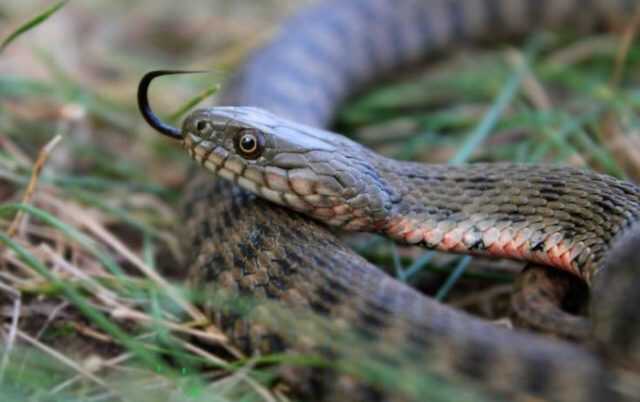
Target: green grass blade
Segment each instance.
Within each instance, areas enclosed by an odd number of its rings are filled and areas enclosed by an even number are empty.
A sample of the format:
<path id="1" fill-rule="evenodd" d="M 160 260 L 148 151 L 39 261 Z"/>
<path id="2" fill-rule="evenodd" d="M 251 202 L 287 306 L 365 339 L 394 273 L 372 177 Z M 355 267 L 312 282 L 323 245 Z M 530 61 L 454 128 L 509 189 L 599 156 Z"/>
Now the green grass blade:
<path id="1" fill-rule="evenodd" d="M 439 301 L 443 301 L 462 275 L 463 275 L 471 261 L 471 256 L 464 256 L 460 261 L 444 283 L 435 295 L 435 299 Z"/>
<path id="2" fill-rule="evenodd" d="M 543 37 L 534 37 L 528 47 L 523 61 L 516 69 L 494 103 L 476 128 L 470 133 L 460 149 L 448 163 L 455 165 L 465 163 L 470 158 L 472 154 L 490 134 L 509 105 L 517 94 L 519 89 L 531 63 L 543 44 Z"/>
<path id="3" fill-rule="evenodd" d="M 548 127 L 543 127 L 540 131 L 545 134 L 545 141 L 540 142 L 538 146 L 533 149 L 527 161 L 535 164 L 541 162 L 552 149 L 556 149 L 567 155 L 570 155 L 579 152 L 568 142 L 574 133 L 586 124 L 590 124 L 599 119 L 606 110 L 601 107 L 597 107 L 592 110 L 587 112 L 580 116 L 574 117 L 565 116 L 561 114 L 557 117 L 562 121 L 557 129 L 553 129 L 551 125 Z"/>
<path id="4" fill-rule="evenodd" d="M 110 256 L 99 250 L 97 245 L 93 240 L 82 233 L 75 228 L 61 221 L 47 212 L 28 204 L 17 204 L 7 204 L 0 206 L 0 216 L 4 216 L 18 211 L 22 211 L 39 219 L 51 226 L 63 232 L 68 237 L 84 247 L 90 252 L 107 268 L 115 275 L 119 277 L 124 277 L 124 271 Z"/>
<path id="5" fill-rule="evenodd" d="M 419 257 L 407 268 L 403 271 L 400 279 L 404 282 L 406 282 L 428 265 L 436 254 L 436 251 L 427 251 Z"/>
<path id="6" fill-rule="evenodd" d="M 67 4 L 69 0 L 63 0 L 54 4 L 45 10 L 40 14 L 29 20 L 23 24 L 19 27 L 6 38 L 2 42 L 0 45 L 0 53 L 2 53 L 8 45 L 19 37 L 19 36 L 41 24 L 63 7 Z"/>
<path id="7" fill-rule="evenodd" d="M 4 245 L 15 252 L 18 257 L 41 276 L 63 291 L 65 297 L 73 303 L 81 312 L 95 323 L 99 327 L 138 355 L 142 360 L 151 365 L 151 367 L 166 366 L 166 365 L 143 349 L 141 345 L 99 311 L 90 305 L 82 294 L 72 285 L 67 283 L 51 273 L 51 271 L 27 250 L 9 237 L 4 233 L 0 231 L 0 243 Z"/>
<path id="8" fill-rule="evenodd" d="M 205 99 L 219 91 L 220 85 L 216 83 L 206 88 L 201 92 L 183 104 L 178 110 L 168 117 L 168 121 L 175 123 L 178 119 L 194 107 Z"/>
<path id="9" fill-rule="evenodd" d="M 523 66 L 517 72 L 513 74 L 501 92 L 499 96 L 488 112 L 477 127 L 472 131 L 458 152 L 451 158 L 450 163 L 455 165 L 464 163 L 470 158 L 472 154 L 479 146 L 490 134 L 500 118 L 517 93 L 520 86 L 526 70 Z"/>

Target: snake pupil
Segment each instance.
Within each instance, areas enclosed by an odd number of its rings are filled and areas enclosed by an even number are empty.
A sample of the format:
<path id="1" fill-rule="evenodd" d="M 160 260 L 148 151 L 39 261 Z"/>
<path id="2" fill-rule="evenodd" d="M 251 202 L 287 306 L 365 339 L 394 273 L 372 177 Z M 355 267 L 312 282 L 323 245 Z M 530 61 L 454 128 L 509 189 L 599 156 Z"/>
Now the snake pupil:
<path id="1" fill-rule="evenodd" d="M 255 139 L 253 135 L 245 135 L 241 137 L 240 145 L 241 147 L 244 152 L 249 153 L 255 151 L 257 144 Z"/>

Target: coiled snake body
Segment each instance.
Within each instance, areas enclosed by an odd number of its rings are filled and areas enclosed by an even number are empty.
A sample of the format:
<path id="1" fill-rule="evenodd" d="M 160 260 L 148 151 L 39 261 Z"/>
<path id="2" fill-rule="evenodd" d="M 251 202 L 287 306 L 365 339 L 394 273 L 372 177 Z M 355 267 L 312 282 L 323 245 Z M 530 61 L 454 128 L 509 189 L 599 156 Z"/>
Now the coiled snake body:
<path id="1" fill-rule="evenodd" d="M 341 136 L 321 129 L 330 122 L 337 106 L 356 89 L 380 75 L 428 56 L 431 52 L 458 41 L 526 32 L 535 28 L 626 15 L 635 9 L 636 1 L 561 0 L 543 3 L 532 0 L 338 0 L 321 2 L 291 19 L 272 42 L 249 59 L 222 97 L 224 106 L 195 111 L 186 119 L 181 130 L 161 124 L 150 112 L 144 93 L 140 104 L 148 121 L 166 135 L 181 139 L 191 156 L 206 168 L 246 190 L 202 174 L 192 180 L 184 206 L 192 285 L 283 303 L 297 312 L 311 311 L 329 319 L 305 332 L 300 322 L 291 322 L 291 316 L 269 312 L 262 322 L 241 319 L 211 301 L 212 312 L 231 339 L 247 350 L 281 350 L 286 347 L 310 349 L 347 362 L 359 359 L 355 346 L 340 349 L 336 338 L 343 328 L 351 328 L 371 351 L 367 358 L 399 369 L 407 365 L 417 381 L 403 375 L 407 387 L 382 383 L 373 389 L 347 379 L 332 384 L 326 371 L 312 373 L 314 399 L 366 400 L 409 399 L 422 392 L 434 399 L 434 389 L 421 389 L 420 374 L 428 372 L 452 381 L 467 380 L 496 395 L 563 401 L 640 400 L 637 372 L 640 365 L 640 325 L 635 307 L 640 303 L 640 275 L 634 249 L 640 240 L 640 189 L 633 184 L 583 170 L 547 165 L 477 164 L 462 166 L 429 165 L 389 160 Z M 442 305 L 391 279 L 344 246 L 325 225 L 351 230 L 380 231 L 400 241 L 448 251 L 515 258 L 567 270 L 593 285 L 594 351 L 524 333 L 502 329 Z M 150 73 L 140 85 L 144 90 L 155 75 Z M 259 306 L 251 314 L 261 315 Z"/>

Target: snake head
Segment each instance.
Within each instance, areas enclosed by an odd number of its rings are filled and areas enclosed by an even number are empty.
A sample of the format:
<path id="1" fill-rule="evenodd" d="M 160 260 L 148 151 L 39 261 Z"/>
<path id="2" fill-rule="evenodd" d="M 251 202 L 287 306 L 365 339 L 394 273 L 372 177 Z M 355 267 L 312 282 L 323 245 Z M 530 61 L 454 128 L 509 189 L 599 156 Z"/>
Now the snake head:
<path id="1" fill-rule="evenodd" d="M 191 156 L 213 173 L 225 178 L 258 195 L 271 201 L 307 214 L 328 224 L 356 230 L 382 223 L 391 206 L 390 197 L 385 184 L 370 164 L 370 159 L 366 157 L 372 152 L 345 137 L 330 132 L 298 124 L 281 118 L 261 109 L 249 107 L 217 107 L 197 110 L 185 119 L 182 130 L 184 144 Z"/>

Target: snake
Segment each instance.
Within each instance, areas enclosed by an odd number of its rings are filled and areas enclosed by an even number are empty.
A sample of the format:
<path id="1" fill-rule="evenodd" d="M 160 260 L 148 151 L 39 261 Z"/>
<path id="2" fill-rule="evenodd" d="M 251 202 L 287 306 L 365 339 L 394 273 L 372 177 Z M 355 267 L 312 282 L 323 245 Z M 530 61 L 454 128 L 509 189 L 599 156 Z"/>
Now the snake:
<path id="1" fill-rule="evenodd" d="M 293 380 L 304 400 L 378 401 L 437 400 L 439 384 L 467 384 L 492 400 L 603 401 L 640 401 L 640 339 L 640 261 L 635 252 L 640 245 L 640 188 L 633 183 L 579 168 L 548 164 L 476 163 L 461 165 L 427 164 L 389 159 L 328 128 L 345 99 L 379 79 L 457 44 L 525 34 L 532 31 L 575 24 L 594 26 L 600 22 L 633 14 L 638 4 L 631 0 L 327 0 L 314 3 L 288 19 L 268 44 L 252 53 L 227 84 L 217 106 L 195 110 L 185 118 L 180 128 L 162 122 L 151 110 L 146 92 L 153 78 L 180 71 L 154 71 L 145 75 L 139 84 L 138 101 L 143 117 L 157 131 L 180 142 L 200 168 L 189 181 L 182 201 L 184 245 L 190 287 L 202 289 L 203 301 L 213 320 L 236 346 L 248 353 L 312 351 L 345 367 L 364 364 L 378 381 L 367 382 L 353 372 L 343 374 L 328 366 L 293 369 Z M 584 346 L 523 331 L 503 328 L 435 301 L 384 273 L 349 248 L 339 234 L 344 231 L 379 232 L 401 243 L 449 252 L 516 259 L 567 272 L 590 286 L 591 344 Z M 246 297 L 257 302 L 246 304 L 242 314 L 220 303 L 220 299 Z M 384 381 L 374 375 L 379 364 L 402 374 L 393 381 Z"/>

